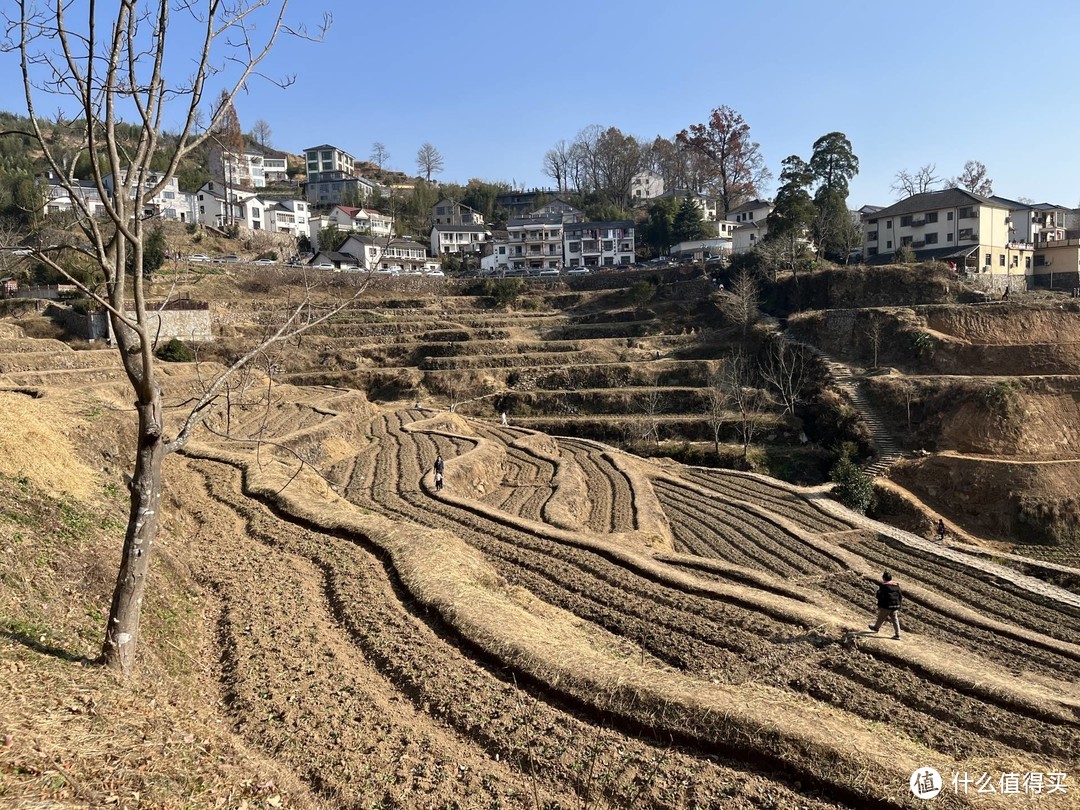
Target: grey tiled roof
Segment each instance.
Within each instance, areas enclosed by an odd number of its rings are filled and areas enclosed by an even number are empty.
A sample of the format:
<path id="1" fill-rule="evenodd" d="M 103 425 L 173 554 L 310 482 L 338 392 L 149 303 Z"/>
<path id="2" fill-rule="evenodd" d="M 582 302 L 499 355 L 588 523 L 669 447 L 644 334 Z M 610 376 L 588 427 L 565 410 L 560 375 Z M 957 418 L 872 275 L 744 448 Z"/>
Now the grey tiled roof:
<path id="1" fill-rule="evenodd" d="M 878 218 L 897 216 L 941 209 L 977 205 L 982 205 L 997 208 L 1010 208 L 1006 204 L 962 189 L 952 188 L 939 191 L 916 194 L 876 212 L 871 216 Z"/>

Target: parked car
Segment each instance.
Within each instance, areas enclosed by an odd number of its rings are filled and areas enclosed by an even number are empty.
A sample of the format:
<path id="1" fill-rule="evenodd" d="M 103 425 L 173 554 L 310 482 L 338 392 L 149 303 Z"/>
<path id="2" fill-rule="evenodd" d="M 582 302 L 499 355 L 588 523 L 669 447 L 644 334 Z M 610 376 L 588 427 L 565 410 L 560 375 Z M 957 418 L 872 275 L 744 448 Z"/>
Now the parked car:
<path id="1" fill-rule="evenodd" d="M 264 266 L 277 264 L 277 261 L 273 259 L 259 259 L 253 262 L 254 265 Z"/>
<path id="2" fill-rule="evenodd" d="M 577 266 L 569 269 L 567 272 L 568 275 L 582 275 L 587 274 L 591 271 L 589 269 L 583 266 Z"/>
<path id="3" fill-rule="evenodd" d="M 311 266 L 315 269 L 332 270 L 336 269 L 331 263 L 325 261 Z"/>
<path id="4" fill-rule="evenodd" d="M 435 269 L 437 270 L 431 270 L 426 272 L 425 275 L 429 276 L 438 277 L 444 277 L 445 273 L 441 270 Z"/>
<path id="5" fill-rule="evenodd" d="M 555 269 L 546 269 L 540 271 L 539 274 L 540 277 L 558 277 L 560 274 L 559 270 Z"/>
<path id="6" fill-rule="evenodd" d="M 205 254 L 193 254 L 188 257 L 188 261 L 195 262 L 210 262 L 211 258 Z"/>
<path id="7" fill-rule="evenodd" d="M 242 260 L 238 255 L 232 254 L 228 254 L 213 258 L 212 261 L 219 263 L 238 263 Z"/>

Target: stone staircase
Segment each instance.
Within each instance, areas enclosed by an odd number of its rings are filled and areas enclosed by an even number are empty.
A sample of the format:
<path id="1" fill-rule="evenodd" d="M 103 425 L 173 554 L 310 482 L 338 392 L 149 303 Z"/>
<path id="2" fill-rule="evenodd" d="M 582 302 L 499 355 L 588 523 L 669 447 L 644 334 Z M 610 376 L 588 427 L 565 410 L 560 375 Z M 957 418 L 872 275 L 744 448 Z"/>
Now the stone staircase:
<path id="1" fill-rule="evenodd" d="M 773 318 L 762 319 L 786 342 L 802 348 L 822 360 L 836 386 L 848 396 L 870 431 L 871 442 L 877 452 L 876 457 L 864 467 L 864 471 L 875 478 L 884 475 L 893 464 L 902 459 L 904 454 L 863 392 L 861 378 L 851 367 L 836 360 L 815 346 L 803 342 L 791 337 L 779 328 L 779 323 Z"/>

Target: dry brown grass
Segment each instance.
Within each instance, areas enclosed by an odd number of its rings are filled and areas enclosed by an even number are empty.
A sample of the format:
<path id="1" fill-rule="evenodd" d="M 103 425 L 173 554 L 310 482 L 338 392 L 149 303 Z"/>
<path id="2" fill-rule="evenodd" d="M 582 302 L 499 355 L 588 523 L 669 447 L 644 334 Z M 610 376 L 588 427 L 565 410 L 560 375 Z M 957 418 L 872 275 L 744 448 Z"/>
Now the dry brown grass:
<path id="1" fill-rule="evenodd" d="M 0 432 L 0 474 L 13 478 L 26 477 L 42 490 L 65 493 L 80 499 L 90 498 L 96 484 L 93 471 L 78 461 L 70 437 L 75 420 L 51 398 L 35 399 L 25 394 L 0 391 L 0 410 L 5 416 Z"/>

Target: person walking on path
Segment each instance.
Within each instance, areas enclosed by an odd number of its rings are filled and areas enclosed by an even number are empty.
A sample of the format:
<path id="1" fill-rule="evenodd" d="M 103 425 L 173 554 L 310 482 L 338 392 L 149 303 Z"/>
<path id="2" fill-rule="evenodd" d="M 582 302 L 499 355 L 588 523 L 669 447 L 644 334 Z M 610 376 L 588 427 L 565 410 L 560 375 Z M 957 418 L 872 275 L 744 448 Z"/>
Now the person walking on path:
<path id="1" fill-rule="evenodd" d="M 437 476 L 441 476 L 444 471 L 444 461 L 441 455 L 441 453 L 437 453 L 436 459 L 434 463 L 434 471 Z"/>
<path id="2" fill-rule="evenodd" d="M 943 519 L 939 519 L 936 531 L 937 535 L 937 539 L 940 544 L 944 544 L 946 532 L 946 528 Z"/>
<path id="3" fill-rule="evenodd" d="M 435 474 L 435 483 L 437 492 L 442 491 L 443 487 L 444 477 L 442 471 L 437 471 Z"/>
<path id="4" fill-rule="evenodd" d="M 501 423 L 504 427 L 508 425 L 508 417 L 506 412 L 502 410 L 501 415 Z"/>
<path id="5" fill-rule="evenodd" d="M 874 624 L 869 625 L 869 630 L 876 633 L 886 619 L 891 620 L 894 630 L 894 639 L 900 640 L 900 627 L 898 615 L 902 602 L 902 594 L 899 584 L 894 581 L 890 573 L 886 571 L 883 575 L 877 591 L 877 604 L 878 608 L 876 620 Z"/>

